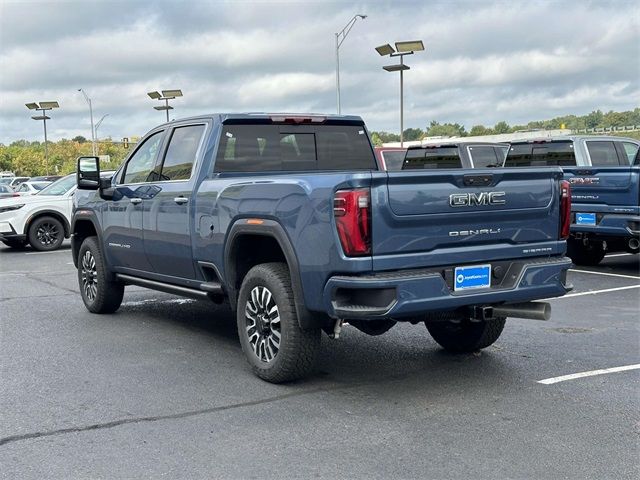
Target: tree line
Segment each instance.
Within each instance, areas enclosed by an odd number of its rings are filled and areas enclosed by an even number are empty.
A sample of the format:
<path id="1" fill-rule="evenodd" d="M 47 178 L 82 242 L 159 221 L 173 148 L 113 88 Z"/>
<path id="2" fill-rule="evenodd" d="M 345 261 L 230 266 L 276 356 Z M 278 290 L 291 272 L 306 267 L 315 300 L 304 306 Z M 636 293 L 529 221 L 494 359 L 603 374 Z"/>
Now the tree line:
<path id="1" fill-rule="evenodd" d="M 424 136 L 432 137 L 436 136 L 451 137 L 477 136 L 510 133 L 524 130 L 541 129 L 545 130 L 558 129 L 562 127 L 573 130 L 596 128 L 622 127 L 632 125 L 640 125 L 640 107 L 633 110 L 621 112 L 610 111 L 605 113 L 600 110 L 595 110 L 584 116 L 570 115 L 561 116 L 549 120 L 531 121 L 526 124 L 510 126 L 507 122 L 501 121 L 490 127 L 482 125 L 474 125 L 467 131 L 464 126 L 458 123 L 441 123 L 433 120 L 424 130 L 420 128 L 409 128 L 404 130 L 404 141 L 410 141 L 421 140 Z M 388 142 L 400 142 L 400 134 L 381 131 L 371 131 L 374 144 L 379 145 Z"/>

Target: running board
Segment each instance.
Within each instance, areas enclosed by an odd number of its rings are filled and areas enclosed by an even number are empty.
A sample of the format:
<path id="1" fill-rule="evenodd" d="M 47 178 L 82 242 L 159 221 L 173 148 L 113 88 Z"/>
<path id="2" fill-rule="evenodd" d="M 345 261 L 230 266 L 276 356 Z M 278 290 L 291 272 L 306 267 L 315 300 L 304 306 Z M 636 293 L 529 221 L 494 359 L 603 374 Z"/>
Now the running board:
<path id="1" fill-rule="evenodd" d="M 211 299 L 210 294 L 222 294 L 222 287 L 218 284 L 218 289 L 215 288 L 214 282 L 207 282 L 202 284 L 203 290 L 198 290 L 191 288 L 169 284 L 147 279 L 132 276 L 124 274 L 116 273 L 115 275 L 116 279 L 126 283 L 143 287 L 176 295 L 198 299 Z"/>

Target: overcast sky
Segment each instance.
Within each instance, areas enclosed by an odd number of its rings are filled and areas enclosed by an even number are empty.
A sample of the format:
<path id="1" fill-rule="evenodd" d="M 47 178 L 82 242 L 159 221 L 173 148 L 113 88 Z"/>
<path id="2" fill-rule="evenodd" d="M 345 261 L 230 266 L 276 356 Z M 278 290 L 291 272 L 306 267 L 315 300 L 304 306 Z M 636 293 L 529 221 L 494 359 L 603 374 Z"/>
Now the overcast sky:
<path id="1" fill-rule="evenodd" d="M 156 111 L 147 91 L 181 88 L 185 97 L 173 101 L 172 119 L 210 112 L 266 111 L 335 112 L 335 34 L 358 12 L 369 16 L 358 21 L 340 49 L 342 113 L 362 115 L 371 130 L 399 131 L 399 75 L 381 70 L 391 60 L 379 56 L 373 47 L 397 41 L 423 39 L 427 51 L 405 58 L 412 69 L 405 74 L 405 127 L 425 127 L 431 121 L 492 125 L 501 120 L 514 124 L 571 113 L 583 115 L 595 109 L 629 110 L 640 105 L 640 3 L 632 1 L 427 1 L 286 1 L 183 1 L 53 1 L 45 2 L 0 0 L 0 142 L 42 139 L 42 123 L 31 120 L 25 102 L 57 100 L 61 103 L 49 125 L 50 139 L 90 136 L 88 106 L 77 89 L 81 87 L 92 97 L 95 121 L 109 113 L 99 131 L 99 137 L 139 136 L 164 120 L 164 112 Z"/>

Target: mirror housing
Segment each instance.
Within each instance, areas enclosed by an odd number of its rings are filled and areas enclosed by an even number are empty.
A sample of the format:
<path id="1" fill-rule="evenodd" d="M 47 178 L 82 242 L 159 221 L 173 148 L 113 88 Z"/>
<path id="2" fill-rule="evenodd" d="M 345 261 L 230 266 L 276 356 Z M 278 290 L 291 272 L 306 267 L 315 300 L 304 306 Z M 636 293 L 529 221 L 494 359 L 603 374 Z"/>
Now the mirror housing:
<path id="1" fill-rule="evenodd" d="M 97 190 L 101 188 L 99 158 L 95 156 L 82 156 L 77 159 L 76 177 L 78 189 L 87 190 Z"/>

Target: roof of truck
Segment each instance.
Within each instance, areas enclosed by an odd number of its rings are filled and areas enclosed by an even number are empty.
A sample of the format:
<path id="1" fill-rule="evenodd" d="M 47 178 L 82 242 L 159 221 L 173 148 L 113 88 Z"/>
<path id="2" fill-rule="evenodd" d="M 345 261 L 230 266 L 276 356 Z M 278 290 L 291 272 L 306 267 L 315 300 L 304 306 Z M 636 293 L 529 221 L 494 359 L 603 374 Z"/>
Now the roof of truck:
<path id="1" fill-rule="evenodd" d="M 321 119 L 333 121 L 358 122 L 364 122 L 360 116 L 348 115 L 343 115 L 315 113 L 267 112 L 248 112 L 244 113 L 219 113 L 205 114 L 196 116 L 177 119 L 161 124 L 164 125 L 170 125 L 177 122 L 211 119 L 222 123 L 228 120 L 254 120 L 258 119 L 262 120 L 273 119 L 290 119 Z M 315 123 L 312 121 L 309 123 Z"/>
<path id="2" fill-rule="evenodd" d="M 639 143 L 637 139 L 627 137 L 608 135 L 566 135 L 562 136 L 543 137 L 523 139 L 518 139 L 507 142 L 513 144 L 538 143 L 560 141 L 568 141 L 591 140 L 617 140 L 630 141 L 635 143 Z"/>

